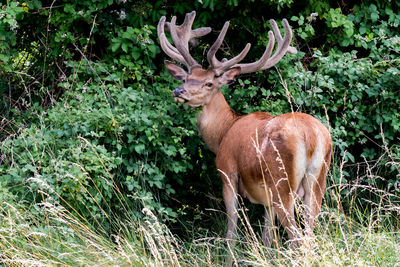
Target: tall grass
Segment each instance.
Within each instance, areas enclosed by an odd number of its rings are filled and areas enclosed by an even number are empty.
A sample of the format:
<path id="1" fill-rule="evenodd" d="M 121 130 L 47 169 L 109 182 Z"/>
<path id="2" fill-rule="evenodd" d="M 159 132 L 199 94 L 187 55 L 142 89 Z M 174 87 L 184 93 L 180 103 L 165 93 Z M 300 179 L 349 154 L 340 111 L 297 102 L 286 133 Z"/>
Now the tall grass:
<path id="1" fill-rule="evenodd" d="M 335 175 L 342 175 L 343 161 L 335 167 L 339 172 L 328 174 L 329 184 L 321 213 L 317 221 L 314 238 L 303 241 L 304 245 L 297 249 L 289 249 L 283 231 L 276 230 L 278 236 L 276 244 L 273 248 L 265 248 L 261 241 L 261 231 L 251 224 L 244 204 L 239 207 L 239 230 L 237 243 L 233 251 L 227 248 L 225 239 L 220 237 L 221 233 L 196 233 L 191 241 L 184 241 L 175 236 L 149 209 L 143 208 L 143 220 L 131 220 L 128 215 L 110 218 L 120 228 L 114 235 L 108 235 L 97 226 L 90 225 L 65 207 L 44 202 L 37 204 L 37 211 L 36 215 L 25 209 L 26 205 L 7 195 L 2 196 L 3 202 L 0 207 L 0 263 L 20 266 L 50 266 L 54 265 L 71 266 L 81 265 L 86 266 L 100 265 L 135 266 L 216 266 L 223 265 L 225 256 L 231 252 L 235 266 L 266 266 L 270 265 L 283 266 L 400 266 L 400 238 L 398 217 L 400 208 L 398 195 L 377 188 L 371 185 L 363 185 L 359 183 L 360 177 L 356 177 L 353 184 L 333 183 L 337 180 Z M 370 201 L 370 209 L 361 209 L 360 201 Z M 361 191 L 367 191 L 374 201 L 362 198 Z M 365 176 L 375 176 L 370 166 Z M 398 164 L 400 160 L 392 158 L 392 163 Z M 301 210 L 301 202 L 297 207 Z M 343 195 L 345 189 L 348 193 Z"/>

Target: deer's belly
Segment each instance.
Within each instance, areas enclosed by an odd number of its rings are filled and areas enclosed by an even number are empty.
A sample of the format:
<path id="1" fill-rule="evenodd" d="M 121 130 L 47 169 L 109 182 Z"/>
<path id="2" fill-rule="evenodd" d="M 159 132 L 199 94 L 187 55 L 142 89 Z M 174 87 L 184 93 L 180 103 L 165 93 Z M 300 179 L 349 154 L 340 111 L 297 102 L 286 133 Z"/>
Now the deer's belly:
<path id="1" fill-rule="evenodd" d="M 239 177 L 239 194 L 243 197 L 249 199 L 252 203 L 265 205 L 266 206 L 270 206 L 272 202 L 271 194 L 269 191 L 268 187 L 262 182 L 260 182 L 248 185 L 245 185 L 241 179 Z"/>

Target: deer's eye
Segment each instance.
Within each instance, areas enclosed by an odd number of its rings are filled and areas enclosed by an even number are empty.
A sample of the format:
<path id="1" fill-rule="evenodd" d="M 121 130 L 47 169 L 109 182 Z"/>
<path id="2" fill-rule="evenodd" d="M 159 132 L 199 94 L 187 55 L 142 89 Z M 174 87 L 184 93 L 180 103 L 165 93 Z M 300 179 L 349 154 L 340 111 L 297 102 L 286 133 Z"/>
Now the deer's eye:
<path id="1" fill-rule="evenodd" d="M 207 87 L 212 87 L 214 85 L 210 82 L 209 82 L 207 83 L 206 84 Z"/>

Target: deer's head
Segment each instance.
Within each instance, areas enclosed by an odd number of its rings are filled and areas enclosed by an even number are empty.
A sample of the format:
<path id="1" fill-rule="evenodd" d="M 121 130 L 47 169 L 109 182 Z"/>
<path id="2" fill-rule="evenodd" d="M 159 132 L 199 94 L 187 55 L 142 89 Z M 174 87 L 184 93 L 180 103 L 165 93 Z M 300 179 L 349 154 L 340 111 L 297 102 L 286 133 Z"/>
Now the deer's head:
<path id="1" fill-rule="evenodd" d="M 251 63 L 240 63 L 250 50 L 251 44 L 247 44 L 240 54 L 229 60 L 225 58 L 220 61 L 216 58 L 216 53 L 223 41 L 229 26 L 229 22 L 225 23 L 217 39 L 210 49 L 207 54 L 207 59 L 210 65 L 208 69 L 203 69 L 189 53 L 189 42 L 192 42 L 195 38 L 203 36 L 210 32 L 211 28 L 205 27 L 192 30 L 192 26 L 196 12 L 187 13 L 182 25 L 176 26 L 176 17 L 174 16 L 170 22 L 165 23 L 165 15 L 160 20 L 158 26 L 158 35 L 163 51 L 174 60 L 186 65 L 188 72 L 169 61 L 165 61 L 165 64 L 172 77 L 185 82 L 173 91 L 173 95 L 176 101 L 193 107 L 197 107 L 207 105 L 213 97 L 220 89 L 224 85 L 232 83 L 239 74 L 253 72 L 267 69 L 273 66 L 288 52 L 294 54 L 298 51 L 293 47 L 289 46 L 292 37 L 292 33 L 289 25 L 286 19 L 282 20 L 285 30 L 285 35 L 283 39 L 275 20 L 269 20 L 273 30 L 269 32 L 269 41 L 264 53 L 258 61 Z M 170 31 L 174 46 L 168 41 L 165 35 L 164 29 Z M 274 47 L 275 39 L 276 35 L 278 46 L 273 56 L 271 56 Z"/>

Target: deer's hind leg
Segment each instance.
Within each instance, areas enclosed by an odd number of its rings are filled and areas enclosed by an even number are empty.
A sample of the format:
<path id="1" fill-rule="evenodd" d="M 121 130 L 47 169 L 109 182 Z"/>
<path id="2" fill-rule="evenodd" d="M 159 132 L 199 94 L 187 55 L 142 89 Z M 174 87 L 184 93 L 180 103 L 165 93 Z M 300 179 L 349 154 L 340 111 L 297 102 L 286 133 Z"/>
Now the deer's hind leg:
<path id="1" fill-rule="evenodd" d="M 273 206 L 279 220 L 282 225 L 288 234 L 289 239 L 291 242 L 291 247 L 296 247 L 300 240 L 301 234 L 301 230 L 297 225 L 295 220 L 294 211 L 294 198 L 293 194 L 289 193 L 289 194 L 282 195 L 278 197 L 274 198 Z"/>
<path id="2" fill-rule="evenodd" d="M 314 168 L 312 167 L 308 169 L 302 183 L 305 193 L 304 197 L 305 215 L 305 229 L 306 235 L 312 235 L 315 225 L 315 220 L 318 215 L 320 211 L 323 197 L 325 191 L 326 181 L 326 177 L 328 170 L 330 162 L 330 152 L 329 157 L 327 162 L 327 157 L 318 165 Z"/>
<path id="3" fill-rule="evenodd" d="M 266 247 L 271 247 L 273 241 L 274 235 L 274 222 L 276 215 L 276 214 L 273 207 L 272 206 L 270 207 L 266 206 L 265 208 L 264 223 L 264 227 L 262 235 L 262 239 L 263 243 Z"/>

